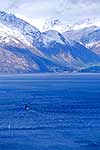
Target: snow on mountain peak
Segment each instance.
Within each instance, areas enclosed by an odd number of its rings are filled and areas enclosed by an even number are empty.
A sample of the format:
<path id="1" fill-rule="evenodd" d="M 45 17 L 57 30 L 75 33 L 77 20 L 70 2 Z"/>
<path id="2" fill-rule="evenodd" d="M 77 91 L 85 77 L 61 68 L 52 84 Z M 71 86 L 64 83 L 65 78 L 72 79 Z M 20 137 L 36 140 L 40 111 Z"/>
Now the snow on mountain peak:
<path id="1" fill-rule="evenodd" d="M 45 20 L 44 26 L 43 27 L 43 31 L 52 30 L 57 30 L 57 31 L 62 33 L 63 32 L 73 30 L 77 30 L 90 27 L 94 26 L 99 27 L 100 27 L 100 19 L 92 19 L 94 20 L 89 19 L 84 22 L 80 23 L 78 23 L 70 24 L 64 21 L 65 22 L 60 21 L 59 18 L 55 18 L 57 17 L 53 18 L 49 18 L 49 20 Z"/>
<path id="2" fill-rule="evenodd" d="M 39 50 L 30 43 L 31 42 L 27 40 L 26 36 L 25 36 L 20 32 L 14 29 L 10 28 L 6 26 L 1 23 L 0 24 L 0 45 L 3 46 L 3 45 L 16 47 L 23 48 L 27 48 L 31 50 L 32 52 L 33 53 L 39 56 L 44 56 L 40 50 Z"/>
<path id="3" fill-rule="evenodd" d="M 7 12 L 7 13 L 4 11 L 0 11 L 0 20 L 2 23 L 6 23 L 6 25 L 11 25 L 11 26 L 19 28 L 25 31 L 26 31 L 26 28 L 24 27 L 28 26 L 29 28 L 28 27 L 29 31 L 36 32 L 40 31 L 39 30 L 31 25 L 27 22 L 19 18 L 12 14 Z"/>
<path id="4" fill-rule="evenodd" d="M 8 27 L 0 23 L 0 42 L 1 44 L 4 43 L 8 44 L 6 43 L 10 44 L 9 43 L 11 44 L 11 40 L 14 44 L 24 43 L 21 45 L 26 45 L 30 47 L 31 47 L 33 46 L 29 43 L 31 42 L 28 42 L 24 35 L 21 33 L 13 29 L 11 29 Z"/>
<path id="5" fill-rule="evenodd" d="M 31 25 L 27 22 L 19 18 L 18 18 L 14 15 L 10 13 L 7 13 L 3 11 L 0 11 L 0 21 L 2 24 L 7 26 L 15 30 L 19 31 L 25 35 L 28 41 L 30 41 L 32 44 L 36 37 L 38 37 L 40 35 L 40 31 L 38 29 Z"/>
<path id="6" fill-rule="evenodd" d="M 47 46 L 48 45 L 52 42 L 54 42 L 54 41 L 61 44 L 65 44 L 66 42 L 66 41 L 62 35 L 57 31 L 53 30 L 49 30 L 49 31 L 43 33 L 42 36 L 43 43 Z"/>

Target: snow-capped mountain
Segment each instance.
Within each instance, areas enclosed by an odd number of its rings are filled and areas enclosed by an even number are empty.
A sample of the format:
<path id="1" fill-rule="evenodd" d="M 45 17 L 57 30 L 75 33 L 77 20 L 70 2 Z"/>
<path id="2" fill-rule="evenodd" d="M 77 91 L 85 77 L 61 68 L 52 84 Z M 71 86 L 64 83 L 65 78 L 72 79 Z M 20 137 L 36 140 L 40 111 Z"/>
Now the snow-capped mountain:
<path id="1" fill-rule="evenodd" d="M 26 36 L 20 32 L 14 29 L 12 29 L 8 27 L 7 26 L 0 23 L 0 46 L 4 47 L 6 44 L 6 47 L 9 46 L 20 48 L 26 48 L 31 50 L 29 51 L 31 51 L 35 54 L 39 56 L 43 56 L 42 52 L 40 50 L 36 50 L 38 49 L 32 45 L 30 41 L 26 38 Z"/>
<path id="2" fill-rule="evenodd" d="M 100 55 L 100 41 L 93 41 L 95 42 L 88 43 L 87 42 L 86 47 L 90 49 L 95 53 L 98 55 Z"/>
<path id="3" fill-rule="evenodd" d="M 45 32 L 42 34 L 42 38 L 43 46 L 42 45 L 40 49 L 44 52 L 46 56 L 48 56 L 52 61 L 53 59 L 53 61 L 58 63 L 58 62 L 62 65 L 73 66 L 77 68 L 78 67 L 82 67 L 90 65 L 97 64 L 100 62 L 100 58 L 95 54 L 85 47 L 79 43 L 72 40 L 69 40 L 69 41 L 65 39 L 63 35 L 58 32 L 53 30 L 48 30 L 50 31 Z"/>
<path id="4" fill-rule="evenodd" d="M 34 47 L 32 45 L 29 41 L 27 41 L 26 37 L 21 33 L 20 32 L 13 29 L 9 28 L 4 25 L 0 23 L 0 59 L 0 72 L 13 72 L 11 73 L 18 72 L 33 72 L 40 69 L 37 63 L 30 57 L 31 53 L 38 56 L 42 56 L 42 53 Z M 27 54 L 28 52 L 29 54 L 28 56 Z M 27 57 L 25 56 L 27 55 Z"/>
<path id="5" fill-rule="evenodd" d="M 93 19 L 95 20 L 87 19 L 85 22 L 81 23 L 67 24 L 63 21 L 64 22 L 62 22 L 59 17 L 51 17 L 53 18 L 46 19 L 43 27 L 42 28 L 43 31 L 52 30 L 57 30 L 57 31 L 62 33 L 65 32 L 69 31 L 69 33 L 72 29 L 72 31 L 88 29 L 94 27 L 99 27 L 100 29 L 100 19 Z"/>
<path id="6" fill-rule="evenodd" d="M 97 54 L 100 55 L 100 28 L 98 29 L 97 29 L 93 31 L 92 32 L 87 34 L 88 35 L 84 35 L 81 39 L 82 43 L 84 43 L 84 45 L 92 50 Z"/>
<path id="7" fill-rule="evenodd" d="M 39 30 L 31 25 L 27 22 L 21 19 L 16 17 L 15 15 L 6 13 L 7 12 L 1 11 L 0 12 L 0 22 L 4 25 L 5 25 L 10 28 L 13 29 L 14 29 L 22 33 L 26 38 L 29 42 L 33 43 L 34 41 L 34 45 L 36 41 L 40 35 L 41 34 Z"/>
<path id="8" fill-rule="evenodd" d="M 1 56 L 0 72 L 14 72 L 12 73 L 19 72 L 53 72 L 58 71 L 72 71 L 77 70 L 82 68 L 100 64 L 100 57 L 79 43 L 64 37 L 62 34 L 57 31 L 53 30 L 50 30 L 46 32 L 41 33 L 40 31 L 28 23 L 23 20 L 18 18 L 15 16 L 11 14 L 7 14 L 6 12 L 0 12 L 0 58 Z"/>
<path id="9" fill-rule="evenodd" d="M 83 36 L 86 36 L 92 32 L 100 28 L 96 26 L 92 26 L 90 27 L 86 27 L 81 29 L 75 30 L 71 30 L 64 32 L 63 33 L 63 34 L 65 38 L 70 38 L 68 39 L 74 40 L 78 42 L 82 42 L 82 40 L 81 40 Z"/>
<path id="10" fill-rule="evenodd" d="M 3 66 L 1 62 L 1 72 L 7 72 L 6 70 L 10 70 L 8 72 L 14 72 L 20 70 L 19 72 L 51 72 L 57 70 L 55 69 L 59 70 L 61 68 L 62 70 L 67 68 L 63 66 L 63 67 L 57 64 L 56 64 L 46 56 L 45 55 L 45 54 L 34 46 L 36 43 L 34 45 L 34 41 L 30 41 L 24 33 L 18 29 L 16 28 L 18 27 L 12 27 L 11 29 L 11 25 L 8 25 L 6 21 L 3 25 L 3 23 L 0 23 L 0 48 L 2 53 L 6 52 L 5 53 L 5 55 L 1 55 L 1 56 L 5 63 L 5 69 L 3 69 Z M 21 62 L 19 66 L 16 61 L 17 59 Z M 22 68 L 23 65 L 28 66 L 23 69 Z M 14 68 L 10 69 L 11 65 L 12 67 L 14 64 Z M 15 65 L 14 62 L 13 58 L 17 58 L 15 60 Z M 37 41 L 40 43 L 39 41 L 40 39 Z M 38 48 L 38 43 L 37 46 Z M 22 67 L 21 65 L 22 62 Z M 17 66 L 18 68 L 15 67 Z M 13 63 L 12 61 L 13 59 Z"/>
<path id="11" fill-rule="evenodd" d="M 26 39 L 24 35 L 20 32 L 10 28 L 0 23 L 0 42 L 1 46 L 3 44 L 8 44 L 9 46 L 9 44 L 13 46 L 18 46 L 18 45 L 23 47 L 24 45 L 32 47 L 31 43 Z"/>
<path id="12" fill-rule="evenodd" d="M 76 41 L 82 44 L 86 47 L 90 49 L 97 54 L 100 55 L 100 27 L 94 26 L 90 26 L 92 27 L 89 27 L 77 30 L 73 30 L 67 31 L 63 33 L 64 37 L 68 39 L 68 38 Z"/>

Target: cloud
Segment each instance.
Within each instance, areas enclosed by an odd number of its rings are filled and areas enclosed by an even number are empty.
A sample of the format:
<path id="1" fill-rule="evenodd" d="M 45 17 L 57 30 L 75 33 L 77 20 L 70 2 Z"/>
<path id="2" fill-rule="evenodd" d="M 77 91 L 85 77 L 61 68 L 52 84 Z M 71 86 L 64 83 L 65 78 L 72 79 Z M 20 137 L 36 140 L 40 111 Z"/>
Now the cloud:
<path id="1" fill-rule="evenodd" d="M 100 0 L 65 0 L 68 4 L 68 2 L 71 3 L 77 4 L 80 3 L 100 3 Z"/>

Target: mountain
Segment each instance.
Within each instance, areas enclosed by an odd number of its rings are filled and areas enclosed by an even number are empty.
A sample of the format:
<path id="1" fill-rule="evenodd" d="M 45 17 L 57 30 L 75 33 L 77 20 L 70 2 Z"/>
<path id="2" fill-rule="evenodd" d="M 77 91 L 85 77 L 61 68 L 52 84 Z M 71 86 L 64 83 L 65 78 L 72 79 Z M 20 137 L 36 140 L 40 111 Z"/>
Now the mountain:
<path id="1" fill-rule="evenodd" d="M 34 42 L 34 34 L 35 34 L 36 36 L 37 31 L 34 33 L 32 32 L 32 36 L 31 34 L 30 36 L 32 40 L 31 42 L 30 39 L 26 38 L 28 37 L 26 36 L 30 34 L 30 31 L 29 34 L 27 29 L 27 33 L 26 35 L 26 31 L 23 33 L 25 29 L 21 30 L 23 26 L 27 26 L 28 23 L 24 22 L 23 20 L 17 19 L 17 21 L 20 20 L 19 22 L 21 22 L 21 29 L 19 25 L 17 26 L 15 22 L 16 22 L 16 19 L 14 21 L 14 25 L 8 22 L 12 19 L 7 19 L 1 18 L 0 23 L 0 49 L 1 51 L 5 51 L 7 54 L 6 58 L 5 56 L 1 59 L 5 59 L 5 69 L 3 70 L 2 68 L 1 71 L 0 72 L 6 72 L 5 70 L 8 70 L 8 72 L 43 72 L 55 72 L 56 70 L 59 71 L 67 70 L 71 70 L 71 68 L 64 66 L 63 66 L 56 64 L 46 56 L 45 55 L 44 53 L 37 48 L 39 43 L 39 46 L 41 42 L 39 40 L 41 40 L 41 38 L 40 37 L 38 41 L 38 42 Z M 15 64 L 17 65 L 16 62 L 10 66 L 11 63 L 7 64 L 9 63 L 7 62 L 12 62 L 12 60 L 15 56 L 17 61 L 18 58 L 22 59 L 22 61 L 19 67 L 17 68 L 16 69 Z M 12 15 L 7 14 L 6 18 L 11 18 Z M 23 71 L 22 67 L 25 63 L 27 67 L 26 66 Z M 22 24 L 23 22 L 27 24 L 25 25 L 22 25 Z M 11 70 L 11 66 L 14 66 L 14 67 L 12 67 L 12 71 Z M 8 55 L 9 53 L 9 58 L 7 57 Z M 1 69 L 2 67 L 3 69 L 2 65 L 1 63 Z M 32 27 L 33 29 L 34 32 L 34 27 Z M 35 46 L 33 45 L 37 45 L 37 47 Z M 24 61 L 23 62 L 23 59 L 26 60 Z M 37 39 L 35 39 L 36 41 L 38 38 Z M 21 65 L 21 64 L 22 62 L 22 66 Z M 15 18 L 17 17 L 13 17 Z M 40 35 L 40 32 L 39 33 Z M 21 71 L 18 71 L 19 70 Z"/>
<path id="2" fill-rule="evenodd" d="M 74 30 L 70 30 L 63 32 L 64 37 L 69 39 L 74 40 L 78 42 L 81 42 L 81 38 L 84 36 L 85 36 L 94 31 L 99 28 L 96 26 L 89 26 L 91 27 L 87 27 L 80 29 L 76 30 L 72 29 Z"/>
<path id="3" fill-rule="evenodd" d="M 7 67 L 9 71 L 10 70 L 12 70 L 12 72 L 15 72 L 15 67 L 16 69 L 16 72 L 17 70 L 17 73 L 19 68 L 20 72 L 28 72 L 32 71 L 30 72 L 38 71 L 40 69 L 37 63 L 38 62 L 35 62 L 32 55 L 36 55 L 38 57 L 43 56 L 41 52 L 34 47 L 29 41 L 27 41 L 26 37 L 20 32 L 15 30 L 15 29 L 10 28 L 0 23 L 0 50 L 1 54 L 0 56 L 3 56 L 1 57 L 1 61 L 4 60 L 5 64 L 5 68 L 3 69 L 1 69 L 1 72 L 3 72 L 3 70 L 8 70 L 6 69 Z M 18 62 L 18 60 L 20 61 L 20 65 L 16 64 Z M 26 66 L 23 70 L 22 68 L 24 67 L 22 67 L 23 65 Z M 16 65 L 20 67 L 16 68 L 16 67 L 17 66 Z M 11 68 L 12 65 L 13 66 L 12 69 Z M 4 53 L 5 55 L 2 54 Z M 2 66 L 0 67 L 3 68 Z M 12 63 L 10 62 L 14 62 Z M 0 64 L 2 65 L 2 63 Z M 10 63 L 11 65 L 10 67 Z"/>
<path id="4" fill-rule="evenodd" d="M 22 73 L 43 72 L 61 72 L 66 71 L 71 72 L 75 70 L 79 70 L 82 68 L 90 67 L 91 66 L 100 64 L 100 57 L 98 56 L 87 48 L 79 43 L 72 40 L 67 39 L 60 33 L 54 30 L 50 30 L 46 32 L 41 33 L 40 31 L 25 21 L 16 17 L 15 15 L 9 14 L 5 12 L 0 12 L 0 58 L 1 56 L 0 65 L 0 73 Z"/>
<path id="5" fill-rule="evenodd" d="M 86 66 L 100 63 L 100 59 L 96 54 L 92 52 L 88 49 L 79 43 L 72 40 L 66 40 L 62 34 L 58 32 L 53 30 L 49 30 L 49 31 L 43 33 L 41 38 L 43 43 L 39 49 L 48 57 L 56 63 L 60 63 L 62 65 L 73 67 L 77 69 L 78 68 Z"/>
<path id="6" fill-rule="evenodd" d="M 3 11 L 0 11 L 0 23 L 1 23 L 6 26 L 12 29 L 16 30 L 20 32 L 25 36 L 28 41 L 35 44 L 41 33 L 38 29 L 34 27 L 27 22 L 21 19 L 16 17 L 15 15 L 7 13 Z"/>
<path id="7" fill-rule="evenodd" d="M 91 27 L 82 28 L 84 29 L 74 30 L 70 30 L 63 33 L 64 37 L 68 39 L 74 40 L 82 44 L 86 47 L 90 49 L 98 55 L 100 55 L 100 27 L 94 26 L 89 26 Z"/>
<path id="8" fill-rule="evenodd" d="M 22 58 L 17 56 L 11 52 L 3 48 L 0 48 L 0 73 L 14 73 L 19 72 L 17 73 L 21 72 L 19 73 L 24 72 L 22 73 L 26 72 L 27 69 L 27 72 L 31 71 L 29 66 L 25 58 Z"/>
<path id="9" fill-rule="evenodd" d="M 85 72 L 90 73 L 88 72 L 92 73 L 90 72 L 95 73 L 100 73 L 100 66 L 91 66 L 93 67 L 83 68 L 85 69 L 81 69 L 77 72 L 82 72 L 85 73 L 83 72 L 87 73 Z"/>
<path id="10" fill-rule="evenodd" d="M 89 48 L 97 54 L 100 55 L 100 28 L 98 29 L 97 29 L 93 31 L 92 32 L 87 34 L 88 35 L 84 35 L 81 39 L 82 43 L 84 43 L 85 46 Z"/>
<path id="11" fill-rule="evenodd" d="M 100 28 L 100 19 L 88 19 L 84 21 L 86 22 L 79 23 L 77 22 L 73 24 L 66 23 L 68 24 L 64 23 L 67 21 L 63 20 L 62 22 L 62 19 L 56 16 L 57 17 L 52 17 L 48 19 L 45 19 L 44 26 L 43 24 L 42 31 L 54 30 L 58 30 L 56 31 L 67 34 L 71 34 L 73 32 L 77 32 L 77 31 L 79 32 L 83 30 L 85 31 L 85 29 L 88 33 L 88 29 L 89 30 L 93 28 Z M 73 37 L 72 37 L 73 40 L 77 39 Z"/>

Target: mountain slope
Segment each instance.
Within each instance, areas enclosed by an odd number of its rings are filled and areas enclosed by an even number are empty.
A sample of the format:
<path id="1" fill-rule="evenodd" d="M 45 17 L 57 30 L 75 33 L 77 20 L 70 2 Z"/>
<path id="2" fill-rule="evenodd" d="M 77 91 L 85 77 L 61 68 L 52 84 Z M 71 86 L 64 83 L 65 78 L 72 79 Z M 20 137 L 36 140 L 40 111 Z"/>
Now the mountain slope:
<path id="1" fill-rule="evenodd" d="M 68 39 L 74 40 L 82 44 L 93 51 L 94 52 L 99 55 L 100 55 L 100 27 L 95 26 L 91 26 L 91 27 L 84 28 L 79 30 L 70 30 L 63 33 L 64 37 Z"/>
<path id="2" fill-rule="evenodd" d="M 11 14 L 7 14 L 6 12 L 0 12 L 0 47 L 1 63 L 0 68 L 1 72 L 12 72 L 16 73 L 21 72 L 21 73 L 34 72 L 56 72 L 71 71 L 78 70 L 85 67 L 89 67 L 95 65 L 99 65 L 100 63 L 100 57 L 95 54 L 85 47 L 77 42 L 66 39 L 62 34 L 56 31 L 52 30 L 47 31 L 42 33 L 37 29 L 28 23 L 23 20 L 18 18 Z M 4 64 L 3 65 L 2 60 L 4 60 Z"/>
<path id="3" fill-rule="evenodd" d="M 81 38 L 82 44 L 83 42 L 86 46 L 87 47 L 92 49 L 96 54 L 100 55 L 100 29 L 96 29 L 98 30 L 93 31 L 90 33 L 89 33 Z"/>
<path id="4" fill-rule="evenodd" d="M 48 32 L 44 32 L 42 36 L 42 40 L 43 44 L 40 48 L 46 56 L 51 57 L 49 58 L 55 62 L 57 62 L 59 61 L 61 65 L 65 65 L 66 67 L 66 65 L 71 67 L 74 66 L 76 68 L 82 67 L 86 66 L 100 63 L 100 59 L 96 54 L 92 52 L 88 49 L 82 45 L 77 42 L 69 40 L 69 41 L 66 40 L 63 35 L 58 32 L 53 30 L 49 30 Z"/>
<path id="5" fill-rule="evenodd" d="M 37 63 L 36 65 L 34 61 L 34 67 L 30 66 L 30 65 L 27 60 L 28 59 L 26 59 L 23 57 L 18 56 L 14 54 L 14 53 L 3 48 L 0 48 L 0 73 L 21 73 L 30 72 L 34 72 L 37 66 Z"/>
<path id="6" fill-rule="evenodd" d="M 12 29 L 14 29 L 21 32 L 26 38 L 29 42 L 33 43 L 34 41 L 34 45 L 35 44 L 37 40 L 41 33 L 38 29 L 34 27 L 27 22 L 21 19 L 16 17 L 15 15 L 6 13 L 7 12 L 1 11 L 0 12 L 0 21 L 2 24 L 7 26 L 11 28 Z"/>
<path id="7" fill-rule="evenodd" d="M 44 53 L 32 45 L 30 41 L 27 40 L 26 36 L 14 28 L 13 29 L 7 26 L 0 23 L 0 44 L 1 50 L 5 50 L 5 53 L 7 53 L 7 56 L 9 52 L 9 60 L 8 59 L 8 57 L 6 57 L 7 59 L 7 61 L 5 61 L 5 69 L 6 68 L 8 68 L 8 72 L 12 72 L 19 72 L 18 69 L 21 72 L 53 72 L 57 70 L 57 71 L 62 70 L 66 70 L 68 68 L 70 71 L 70 68 L 56 64 L 46 56 L 45 55 Z M 14 61 L 11 66 L 13 66 L 11 71 L 10 67 L 10 65 L 11 63 L 8 64 L 7 62 L 11 62 L 12 62 L 12 61 L 15 56 L 16 58 L 15 63 L 16 65 L 16 60 L 20 58 L 20 59 L 24 59 L 26 63 L 27 67 L 26 69 L 25 67 L 23 71 L 21 68 L 21 62 L 19 67 L 17 68 L 19 69 L 15 68 Z M 3 68 L 4 66 L 1 62 L 1 68 Z M 1 59 L 3 56 L 4 55 L 1 55 Z M 23 63 L 22 61 L 22 67 L 23 65 L 24 61 Z M 6 60 L 4 56 L 3 60 L 4 59 Z M 1 69 L 2 71 L 4 70 L 2 69 Z"/>

